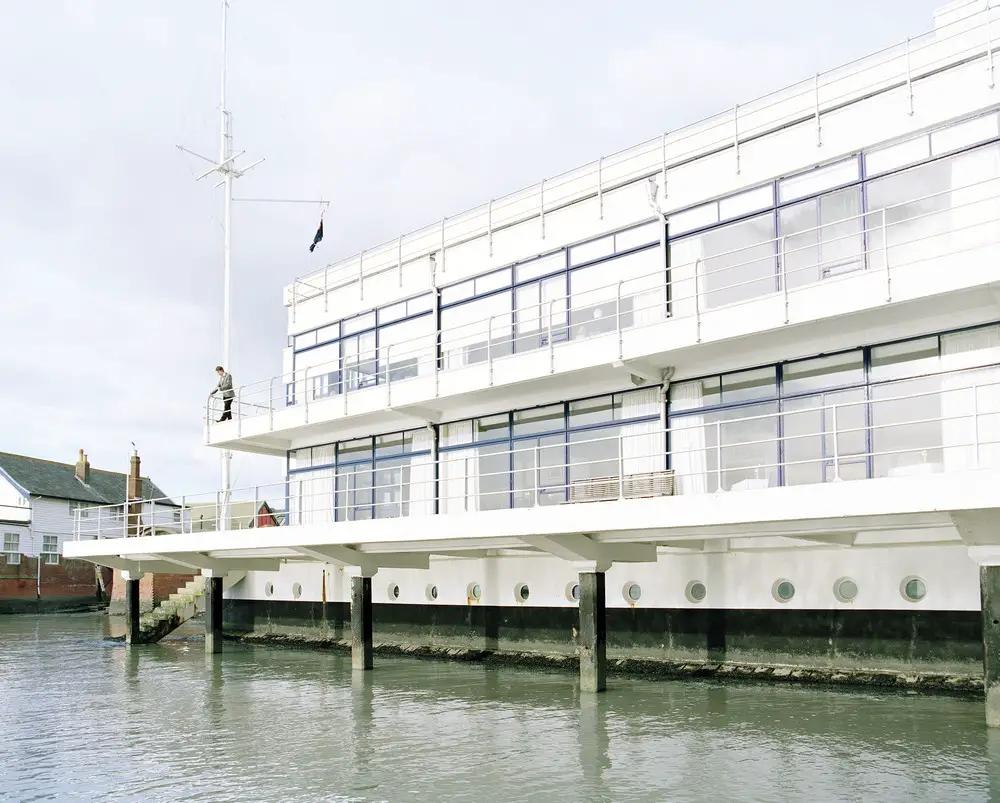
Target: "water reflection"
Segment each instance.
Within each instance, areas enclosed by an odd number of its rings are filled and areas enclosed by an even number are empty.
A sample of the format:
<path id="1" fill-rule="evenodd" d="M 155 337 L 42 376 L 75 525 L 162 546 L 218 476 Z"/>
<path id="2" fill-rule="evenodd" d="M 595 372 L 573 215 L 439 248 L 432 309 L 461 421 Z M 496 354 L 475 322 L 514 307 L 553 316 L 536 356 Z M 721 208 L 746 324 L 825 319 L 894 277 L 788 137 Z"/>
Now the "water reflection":
<path id="1" fill-rule="evenodd" d="M 224 654 L 206 657 L 200 641 L 173 641 L 137 648 L 102 641 L 107 625 L 98 617 L 7 618 L 1 621 L 0 695 L 0 765 L 5 769 L 0 798 L 155 800 L 364 800 L 586 801 L 857 800 L 1000 801 L 1000 735 L 985 731 L 981 701 L 852 693 L 784 687 L 629 681 L 615 678 L 604 696 L 580 695 L 574 676 L 404 660 L 379 660 L 374 672 L 353 673 L 348 657 L 322 652 L 243 648 L 227 643 Z"/>

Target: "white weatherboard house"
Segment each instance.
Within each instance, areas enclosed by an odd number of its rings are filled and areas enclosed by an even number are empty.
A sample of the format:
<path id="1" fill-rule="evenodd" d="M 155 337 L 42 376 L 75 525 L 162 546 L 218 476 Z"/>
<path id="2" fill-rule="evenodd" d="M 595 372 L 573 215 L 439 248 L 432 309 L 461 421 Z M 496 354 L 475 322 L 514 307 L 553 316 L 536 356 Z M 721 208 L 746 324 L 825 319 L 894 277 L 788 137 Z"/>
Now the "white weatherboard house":
<path id="1" fill-rule="evenodd" d="M 413 625 L 453 622 L 434 638 L 467 637 L 481 609 L 500 617 L 499 633 L 549 632 L 571 641 L 582 571 L 605 580 L 610 646 L 674 657 L 762 655 L 790 662 L 968 669 L 982 659 L 979 565 L 997 560 L 1000 525 L 1000 97 L 996 71 L 1000 15 L 982 0 L 945 6 L 924 35 L 432 225 L 295 280 L 283 293 L 289 321 L 283 374 L 238 388 L 233 422 L 205 414 L 209 446 L 287 457 L 287 484 L 234 492 L 234 499 L 281 499 L 289 512 L 282 527 L 70 543 L 65 553 L 97 559 L 106 554 L 143 572 L 197 564 L 214 574 L 257 562 L 247 578 L 227 592 L 227 623 L 254 628 L 268 611 L 305 619 L 316 603 L 348 601 L 345 570 L 371 577 L 376 614 Z"/>

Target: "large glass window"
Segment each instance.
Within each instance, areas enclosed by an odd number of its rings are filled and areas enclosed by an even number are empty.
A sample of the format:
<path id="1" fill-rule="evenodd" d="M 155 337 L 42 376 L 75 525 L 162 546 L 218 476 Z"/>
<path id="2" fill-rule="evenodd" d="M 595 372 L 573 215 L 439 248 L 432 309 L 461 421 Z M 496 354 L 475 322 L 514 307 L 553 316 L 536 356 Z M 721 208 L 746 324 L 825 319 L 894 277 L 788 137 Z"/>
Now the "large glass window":
<path id="1" fill-rule="evenodd" d="M 373 330 L 363 334 L 344 338 L 340 343 L 342 354 L 344 381 L 347 390 L 351 391 L 371 386 L 377 383 L 376 334 Z"/>
<path id="2" fill-rule="evenodd" d="M 874 459 L 874 477 L 906 476 L 914 474 L 933 473 L 943 470 L 942 377 L 937 375 L 873 386 L 871 390 L 872 432 Z"/>
<path id="3" fill-rule="evenodd" d="M 786 363 L 783 367 L 783 395 L 793 395 L 822 389 L 862 383 L 865 381 L 863 351 L 857 350 L 828 356 Z"/>
<path id="4" fill-rule="evenodd" d="M 784 208 L 779 211 L 779 221 L 782 252 L 785 260 L 782 274 L 792 289 L 830 277 L 864 268 L 863 222 L 861 216 L 861 188 L 856 186 L 841 190 Z"/>
<path id="5" fill-rule="evenodd" d="M 432 373 L 434 369 L 436 337 L 433 316 L 426 315 L 384 327 L 379 332 L 379 369 L 381 378 L 389 378 L 392 382 Z"/>
<path id="6" fill-rule="evenodd" d="M 514 350 L 518 352 L 528 351 L 548 345 L 550 334 L 554 343 L 566 340 L 566 275 L 558 275 L 520 286 L 515 291 Z"/>
<path id="7" fill-rule="evenodd" d="M 850 390 L 825 393 L 788 400 L 783 403 L 784 485 L 809 484 L 832 481 L 836 478 L 838 465 L 840 479 L 864 479 L 867 475 L 867 410 L 864 387 Z"/>
<path id="8" fill-rule="evenodd" d="M 441 345 L 445 370 L 484 362 L 489 358 L 497 358 L 511 353 L 512 311 L 512 298 L 510 290 L 441 310 Z"/>

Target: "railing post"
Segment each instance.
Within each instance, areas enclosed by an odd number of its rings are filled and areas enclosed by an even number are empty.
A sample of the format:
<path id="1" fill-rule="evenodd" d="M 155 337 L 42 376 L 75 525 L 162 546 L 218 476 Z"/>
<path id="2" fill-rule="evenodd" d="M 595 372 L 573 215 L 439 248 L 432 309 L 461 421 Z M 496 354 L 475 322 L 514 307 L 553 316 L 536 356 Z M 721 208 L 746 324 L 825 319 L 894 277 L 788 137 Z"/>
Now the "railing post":
<path id="1" fill-rule="evenodd" d="M 834 476 L 834 482 L 839 482 L 841 479 L 839 472 L 839 451 L 838 434 L 839 430 L 838 421 L 838 405 L 832 405 L 832 418 L 833 440 Z"/>
<path id="2" fill-rule="evenodd" d="M 624 460 L 623 435 L 619 433 L 618 440 L 618 473 L 619 495 L 619 500 L 624 500 Z"/>
<path id="3" fill-rule="evenodd" d="M 329 312 L 328 303 L 329 281 L 329 266 L 327 265 L 324 269 L 324 312 Z"/>
<path id="4" fill-rule="evenodd" d="M 598 188 L 599 214 L 600 220 L 603 220 L 603 156 L 599 158 L 598 167 Z"/>
<path id="5" fill-rule="evenodd" d="M 700 307 L 699 288 L 700 258 L 694 262 L 694 296 L 696 327 L 696 342 L 701 342 L 701 324 Z"/>
<path id="6" fill-rule="evenodd" d="M 186 496 L 182 496 L 181 513 L 181 533 L 183 534 L 185 531 L 185 524 L 186 502 Z M 190 527 L 188 532 L 191 532 Z"/>
<path id="7" fill-rule="evenodd" d="M 980 450 L 979 427 L 979 403 L 978 398 L 979 384 L 974 384 L 972 389 L 973 393 L 973 418 L 974 430 L 973 437 L 975 453 L 974 464 L 976 468 L 980 467 Z"/>
<path id="8" fill-rule="evenodd" d="M 309 424 L 309 403 L 311 394 L 311 390 L 309 386 L 309 373 L 310 367 L 307 367 L 304 372 L 303 377 L 304 414 L 304 423 Z"/>
<path id="9" fill-rule="evenodd" d="M 717 443 L 716 447 L 717 465 L 717 493 L 724 492 L 722 476 L 722 448 L 721 425 L 721 421 L 716 421 L 716 439 Z"/>
<path id="10" fill-rule="evenodd" d="M 237 424 L 237 436 L 242 437 L 242 406 L 243 386 L 237 387 L 236 394 L 235 403 L 237 410 L 236 418 Z"/>
<path id="11" fill-rule="evenodd" d="M 881 229 L 882 231 L 882 245 L 884 266 L 886 274 L 886 301 L 891 303 L 891 277 L 889 261 L 888 241 L 887 232 L 887 209 L 883 206 L 882 213 Z"/>
<path id="12" fill-rule="evenodd" d="M 398 495 L 398 503 L 399 517 L 404 517 L 403 506 L 403 489 L 404 485 L 403 478 L 403 471 L 401 467 L 399 470 Z"/>
<path id="13" fill-rule="evenodd" d="M 994 58 L 993 53 L 991 23 L 990 14 L 992 3 L 988 1 L 984 10 L 986 17 L 986 23 L 987 45 L 989 88 L 993 89 L 995 85 Z"/>
<path id="14" fill-rule="evenodd" d="M 489 386 L 492 387 L 493 383 L 493 365 L 491 345 L 492 337 L 492 323 L 495 316 L 491 315 L 488 321 L 487 344 L 487 355 Z"/>
<path id="15" fill-rule="evenodd" d="M 554 361 L 554 348 L 552 322 L 553 306 L 555 299 L 550 299 L 548 305 L 548 341 L 550 370 L 550 374 L 554 374 L 555 370 Z"/>
<path id="16" fill-rule="evenodd" d="M 546 236 L 545 227 L 545 206 L 544 202 L 545 180 L 543 177 L 540 183 L 540 223 L 541 239 L 544 240 Z"/>
<path id="17" fill-rule="evenodd" d="M 398 283 L 401 288 L 403 285 L 403 270 L 402 247 L 403 237 L 401 234 L 398 239 L 397 253 L 398 267 Z"/>
<path id="18" fill-rule="evenodd" d="M 538 506 L 540 501 L 540 484 L 539 480 L 540 464 L 540 454 L 539 447 L 536 442 L 534 446 L 533 465 L 533 498 L 532 507 Z"/>
<path id="19" fill-rule="evenodd" d="M 252 513 L 252 520 L 249 526 L 255 528 L 257 527 L 257 523 L 259 511 L 259 485 L 254 485 L 254 505 Z"/>
<path id="20" fill-rule="evenodd" d="M 816 129 L 817 139 L 817 147 L 822 147 L 822 133 L 820 113 L 819 86 L 820 73 L 816 72 L 814 82 L 814 109 Z"/>
<path id="21" fill-rule="evenodd" d="M 739 137 L 738 118 L 738 112 L 739 106 L 737 103 L 734 107 L 734 150 L 735 158 L 736 174 L 739 175 L 741 171 L 740 164 Z"/>
<path id="22" fill-rule="evenodd" d="M 782 287 L 784 306 L 784 320 L 785 324 L 789 324 L 789 305 L 786 260 L 786 236 L 780 237 L 780 278 Z"/>
<path id="23" fill-rule="evenodd" d="M 386 407 L 391 409 L 391 381 L 390 360 L 392 344 L 386 346 L 385 355 L 386 400 Z"/>
<path id="24" fill-rule="evenodd" d="M 272 377 L 269 382 L 269 402 L 268 406 L 269 424 L 269 431 L 273 431 L 274 427 L 274 387 L 275 377 Z"/>
<path id="25" fill-rule="evenodd" d="M 363 265 L 364 249 L 359 254 L 359 271 L 358 269 L 359 296 L 362 301 L 364 300 L 364 289 L 363 285 L 364 281 Z"/>
<path id="26" fill-rule="evenodd" d="M 914 104 L 912 84 L 912 77 L 910 51 L 910 38 L 907 36 L 906 43 L 906 86 L 908 97 L 909 116 L 914 116 Z"/>
<path id="27" fill-rule="evenodd" d="M 469 493 L 468 489 L 469 467 L 469 457 L 464 457 L 463 486 L 463 507 L 465 512 L 468 512 L 469 506 Z"/>
<path id="28" fill-rule="evenodd" d="M 445 229 L 447 217 L 444 217 L 441 222 L 440 241 L 441 265 L 441 270 L 442 274 L 446 272 L 445 243 Z"/>
<path id="29" fill-rule="evenodd" d="M 621 320 L 621 297 L 622 279 L 617 282 L 616 295 L 616 327 L 618 342 L 618 357 L 620 361 L 623 357 L 623 340 Z"/>
<path id="30" fill-rule="evenodd" d="M 97 520 L 97 536 L 99 540 L 101 536 L 102 517 L 101 516 L 102 508 L 98 506 L 97 513 L 98 511 Z M 76 524 L 77 528 L 76 536 L 76 540 L 80 540 L 80 532 L 82 523 L 81 519 L 78 515 Z"/>
<path id="31" fill-rule="evenodd" d="M 488 241 L 489 257 L 492 258 L 493 256 L 493 199 L 491 198 L 488 204 Z"/>
<path id="32" fill-rule="evenodd" d="M 217 500 L 217 505 L 215 521 L 216 527 L 216 531 L 220 531 L 223 529 L 222 524 L 223 515 L 222 500 L 222 491 L 220 490 L 216 492 Z"/>

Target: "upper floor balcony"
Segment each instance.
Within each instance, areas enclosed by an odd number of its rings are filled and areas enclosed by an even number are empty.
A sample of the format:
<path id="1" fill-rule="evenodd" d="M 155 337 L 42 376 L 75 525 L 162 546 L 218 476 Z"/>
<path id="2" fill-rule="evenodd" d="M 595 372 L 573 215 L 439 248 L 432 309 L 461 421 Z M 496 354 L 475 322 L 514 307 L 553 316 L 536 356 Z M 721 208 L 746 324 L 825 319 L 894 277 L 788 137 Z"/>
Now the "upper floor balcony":
<path id="1" fill-rule="evenodd" d="M 622 389 L 629 384 L 657 384 L 671 371 L 675 379 L 704 374 L 705 361 L 736 350 L 726 344 L 738 338 L 740 353 L 747 355 L 767 339 L 784 359 L 856 346 L 863 332 L 886 331 L 888 341 L 957 325 L 975 323 L 971 310 L 977 306 L 997 307 L 991 286 L 1000 281 L 1000 120 L 994 111 L 953 126 L 766 185 L 733 198 L 696 207 L 667 221 L 639 225 L 450 287 L 408 306 L 397 304 L 311 332 L 288 374 L 237 387 L 232 420 L 218 423 L 221 401 L 213 397 L 206 409 L 207 441 L 213 445 L 281 455 L 294 447 Z M 837 319 L 836 332 L 814 339 L 808 324 Z M 753 364 L 745 355 L 729 369 Z"/>

